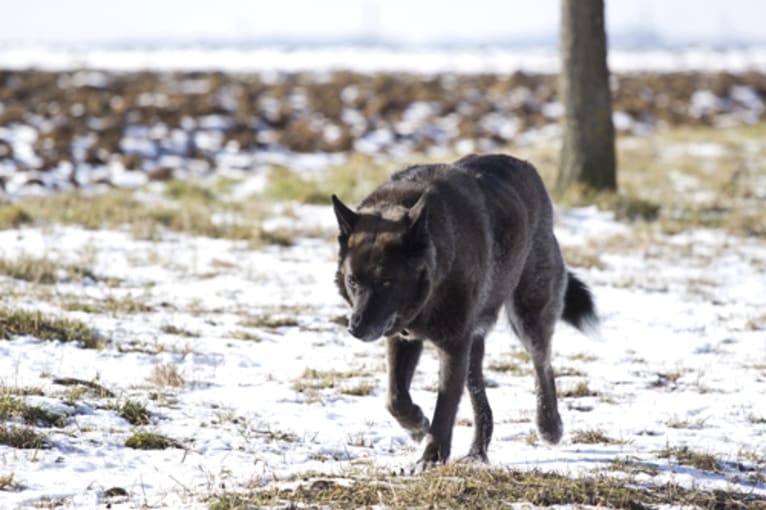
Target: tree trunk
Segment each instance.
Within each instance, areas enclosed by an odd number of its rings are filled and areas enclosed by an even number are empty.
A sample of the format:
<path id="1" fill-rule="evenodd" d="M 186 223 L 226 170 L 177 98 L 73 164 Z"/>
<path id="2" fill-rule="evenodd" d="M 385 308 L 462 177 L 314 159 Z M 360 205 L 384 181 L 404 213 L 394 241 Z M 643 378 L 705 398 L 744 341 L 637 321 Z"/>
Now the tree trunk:
<path id="1" fill-rule="evenodd" d="M 562 153 L 557 185 L 560 191 L 574 184 L 581 184 L 589 188 L 599 190 L 616 190 L 616 162 L 609 79 L 606 57 L 606 39 L 603 0 L 561 0 L 561 18 L 560 49 L 561 67 L 559 85 L 560 97 L 564 107 Z"/>

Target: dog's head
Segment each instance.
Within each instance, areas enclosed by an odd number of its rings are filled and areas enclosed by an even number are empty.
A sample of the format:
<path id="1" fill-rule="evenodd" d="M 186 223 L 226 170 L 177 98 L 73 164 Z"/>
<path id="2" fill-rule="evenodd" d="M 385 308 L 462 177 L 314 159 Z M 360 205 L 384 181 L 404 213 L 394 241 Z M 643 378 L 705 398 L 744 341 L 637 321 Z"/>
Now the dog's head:
<path id="1" fill-rule="evenodd" d="M 384 212 L 363 210 L 358 213 L 351 210 L 333 195 L 332 200 L 339 227 L 340 256 L 336 280 L 340 293 L 352 308 L 349 320 L 349 333 L 362 340 L 369 341 L 398 333 L 408 325 L 420 312 L 430 293 L 432 281 L 434 250 L 428 231 L 428 219 L 425 193 L 411 208 L 397 207 Z"/>

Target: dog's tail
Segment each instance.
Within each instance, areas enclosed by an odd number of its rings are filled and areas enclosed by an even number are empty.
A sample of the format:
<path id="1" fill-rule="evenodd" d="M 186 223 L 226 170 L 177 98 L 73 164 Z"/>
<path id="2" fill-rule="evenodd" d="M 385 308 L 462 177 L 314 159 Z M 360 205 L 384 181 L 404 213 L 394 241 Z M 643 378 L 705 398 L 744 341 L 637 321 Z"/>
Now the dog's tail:
<path id="1" fill-rule="evenodd" d="M 599 323 L 599 319 L 596 313 L 594 300 L 591 292 L 587 285 L 575 276 L 572 272 L 568 272 L 568 279 L 565 294 L 564 307 L 562 315 L 563 320 L 583 332 L 590 335 L 596 334 L 598 337 Z"/>

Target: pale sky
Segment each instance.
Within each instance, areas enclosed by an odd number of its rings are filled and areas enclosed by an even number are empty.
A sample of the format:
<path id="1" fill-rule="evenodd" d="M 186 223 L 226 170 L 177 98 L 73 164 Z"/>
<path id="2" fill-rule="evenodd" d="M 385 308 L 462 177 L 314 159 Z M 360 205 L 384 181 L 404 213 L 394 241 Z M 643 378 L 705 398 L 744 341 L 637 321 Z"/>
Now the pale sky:
<path id="1" fill-rule="evenodd" d="M 99 42 L 189 42 L 202 39 L 225 41 L 273 39 L 339 39 L 363 36 L 375 36 L 383 40 L 408 44 L 515 41 L 544 36 L 554 36 L 558 28 L 559 0 L 474 0 L 467 1 L 399 0 L 134 0 L 127 2 L 101 0 L 0 0 L 0 42 L 55 42 L 76 43 Z M 766 1 L 755 0 L 607 0 L 607 27 L 610 37 L 616 40 L 627 31 L 654 31 L 669 43 L 738 41 L 745 42 L 766 41 Z"/>

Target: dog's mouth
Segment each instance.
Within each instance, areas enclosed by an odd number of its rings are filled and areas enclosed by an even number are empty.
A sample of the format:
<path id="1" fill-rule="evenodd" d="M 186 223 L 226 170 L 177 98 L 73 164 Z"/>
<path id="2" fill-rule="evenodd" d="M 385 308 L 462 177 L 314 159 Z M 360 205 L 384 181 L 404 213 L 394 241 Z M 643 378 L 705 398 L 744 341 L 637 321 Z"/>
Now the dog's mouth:
<path id="1" fill-rule="evenodd" d="M 368 328 L 359 328 L 349 327 L 349 332 L 357 338 L 366 342 L 371 342 L 385 336 L 392 336 L 402 328 L 397 324 L 398 314 L 394 312 L 381 324 L 379 323 L 378 327 Z"/>
<path id="2" fill-rule="evenodd" d="M 383 330 L 384 331 L 383 336 L 391 336 L 397 333 L 399 328 L 397 322 L 398 317 L 398 313 L 395 312 L 387 321 Z"/>
<path id="3" fill-rule="evenodd" d="M 404 339 L 408 340 L 413 338 L 411 332 L 407 329 L 402 326 L 404 326 L 399 319 L 396 313 L 393 319 L 393 324 L 386 328 L 384 336 L 389 337 L 394 336 L 398 336 Z"/>

